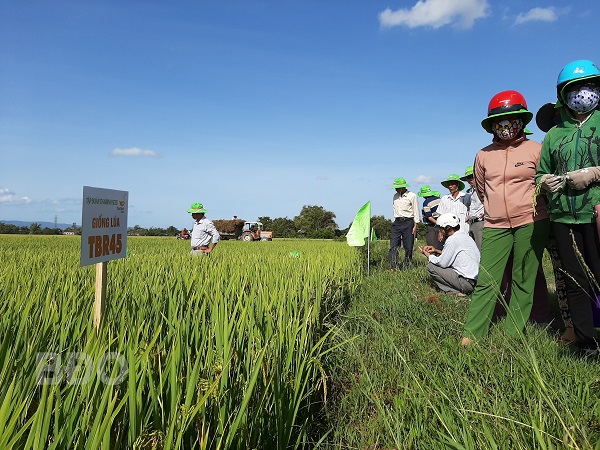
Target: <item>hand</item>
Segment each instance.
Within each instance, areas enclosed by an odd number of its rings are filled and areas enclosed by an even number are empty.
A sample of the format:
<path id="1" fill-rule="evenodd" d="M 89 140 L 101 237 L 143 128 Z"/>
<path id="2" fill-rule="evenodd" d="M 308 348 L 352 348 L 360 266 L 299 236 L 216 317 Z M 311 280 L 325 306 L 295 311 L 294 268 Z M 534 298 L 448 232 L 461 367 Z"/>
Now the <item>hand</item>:
<path id="1" fill-rule="evenodd" d="M 566 181 L 569 186 L 574 189 L 578 190 L 582 190 L 589 186 L 592 182 L 593 183 L 600 181 L 600 167 L 598 166 L 592 167 L 584 168 L 574 171 L 568 172 L 566 176 Z"/>
<path id="2" fill-rule="evenodd" d="M 540 180 L 541 186 L 543 189 L 551 193 L 555 193 L 561 191 L 563 186 L 564 177 L 551 174 L 544 174 Z"/>

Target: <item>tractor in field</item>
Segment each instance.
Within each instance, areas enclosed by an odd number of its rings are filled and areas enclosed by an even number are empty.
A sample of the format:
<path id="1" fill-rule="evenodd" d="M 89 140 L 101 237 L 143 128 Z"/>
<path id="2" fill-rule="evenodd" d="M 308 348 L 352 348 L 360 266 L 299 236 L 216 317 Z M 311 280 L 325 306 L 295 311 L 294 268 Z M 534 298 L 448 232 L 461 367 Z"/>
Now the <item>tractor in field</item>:
<path id="1" fill-rule="evenodd" d="M 223 240 L 237 239 L 247 241 L 271 241 L 273 236 L 273 231 L 265 231 L 262 222 L 248 222 L 243 220 L 235 219 L 233 220 L 214 220 L 213 222 Z"/>
<path id="2" fill-rule="evenodd" d="M 262 222 L 245 222 L 240 239 L 246 241 L 271 241 L 273 237 L 273 231 L 264 231 Z"/>

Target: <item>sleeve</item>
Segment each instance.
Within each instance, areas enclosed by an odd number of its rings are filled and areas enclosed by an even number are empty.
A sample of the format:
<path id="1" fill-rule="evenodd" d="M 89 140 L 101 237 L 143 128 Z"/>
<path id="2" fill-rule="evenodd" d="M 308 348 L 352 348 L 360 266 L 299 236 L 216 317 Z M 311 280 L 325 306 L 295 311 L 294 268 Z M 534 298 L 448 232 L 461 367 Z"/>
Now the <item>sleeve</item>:
<path id="1" fill-rule="evenodd" d="M 477 153 L 474 163 L 474 174 L 475 190 L 481 202 L 483 203 L 485 196 L 485 169 L 481 160 L 481 152 Z"/>
<path id="2" fill-rule="evenodd" d="M 206 225 L 207 232 L 212 236 L 212 243 L 217 244 L 220 240 L 220 235 L 213 222 L 209 221 Z"/>
<path id="3" fill-rule="evenodd" d="M 416 195 L 413 195 L 412 201 L 412 205 L 414 217 L 414 221 L 415 223 L 419 223 L 420 221 L 420 213 L 418 203 L 418 199 Z"/>
<path id="4" fill-rule="evenodd" d="M 546 174 L 552 174 L 555 172 L 555 168 L 553 164 L 550 152 L 550 143 L 549 134 L 547 134 L 543 141 L 542 146 L 539 162 L 538 161 L 537 171 L 535 179 L 536 184 L 539 184 L 541 177 Z"/>
<path id="5" fill-rule="evenodd" d="M 429 255 L 428 261 L 442 268 L 446 268 L 451 267 L 454 261 L 455 257 L 454 253 L 455 253 L 453 244 L 448 242 L 447 242 L 442 251 L 441 255 Z"/>
<path id="6" fill-rule="evenodd" d="M 430 198 L 425 200 L 424 201 L 422 210 L 423 216 L 423 221 L 427 223 L 429 217 L 432 217 L 433 213 L 430 206 L 429 205 L 431 201 Z"/>
<path id="7" fill-rule="evenodd" d="M 441 197 L 440 201 L 436 209 L 437 217 L 438 217 L 442 214 L 450 211 L 446 211 L 446 209 L 448 209 L 445 201 L 444 200 L 446 196 L 442 196 L 444 197 Z"/>

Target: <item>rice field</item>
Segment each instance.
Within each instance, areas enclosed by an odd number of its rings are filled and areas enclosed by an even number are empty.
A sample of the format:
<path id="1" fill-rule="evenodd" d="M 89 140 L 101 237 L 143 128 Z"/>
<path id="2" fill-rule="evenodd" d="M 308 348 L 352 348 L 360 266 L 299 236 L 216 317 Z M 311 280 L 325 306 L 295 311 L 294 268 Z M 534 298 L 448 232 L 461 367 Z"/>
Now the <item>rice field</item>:
<path id="1" fill-rule="evenodd" d="M 312 428 L 318 421 L 319 406 L 328 393 L 322 359 L 329 350 L 325 344 L 335 328 L 329 325 L 355 290 L 363 274 L 359 252 L 343 243 L 326 241 L 221 242 L 211 257 L 190 257 L 189 243 L 172 238 L 128 238 L 129 257 L 108 263 L 107 311 L 98 334 L 92 324 L 95 266 L 79 267 L 80 238 L 59 236 L 0 236 L 0 422 L 0 449 L 114 449 L 267 448 L 314 447 Z"/>

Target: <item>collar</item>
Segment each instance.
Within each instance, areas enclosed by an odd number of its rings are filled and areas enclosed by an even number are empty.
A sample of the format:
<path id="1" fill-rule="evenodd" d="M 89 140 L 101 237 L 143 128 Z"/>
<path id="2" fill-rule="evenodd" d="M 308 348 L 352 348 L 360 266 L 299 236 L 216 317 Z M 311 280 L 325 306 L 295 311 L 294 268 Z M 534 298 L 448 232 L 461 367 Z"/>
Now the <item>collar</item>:
<path id="1" fill-rule="evenodd" d="M 527 140 L 527 136 L 523 135 L 519 137 L 514 139 L 507 144 L 501 142 L 495 135 L 492 142 L 497 147 L 506 149 L 510 147 L 517 147 L 523 142 Z"/>

